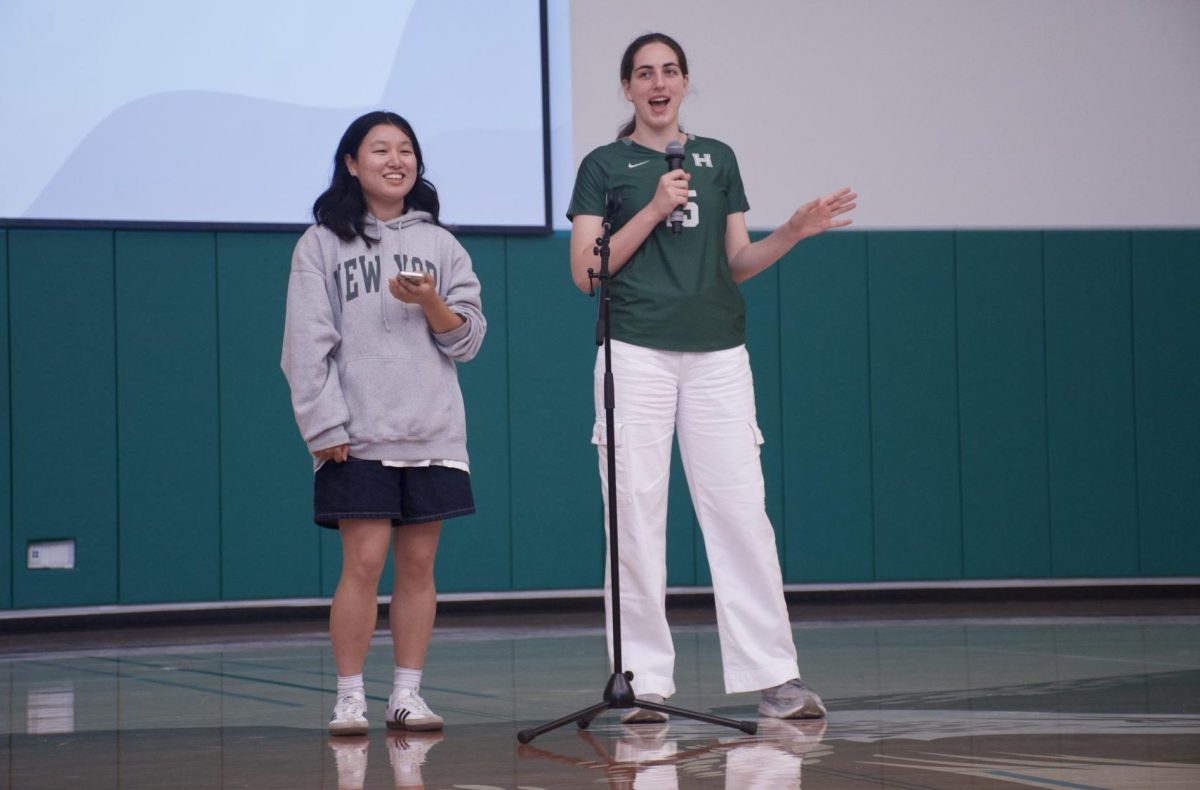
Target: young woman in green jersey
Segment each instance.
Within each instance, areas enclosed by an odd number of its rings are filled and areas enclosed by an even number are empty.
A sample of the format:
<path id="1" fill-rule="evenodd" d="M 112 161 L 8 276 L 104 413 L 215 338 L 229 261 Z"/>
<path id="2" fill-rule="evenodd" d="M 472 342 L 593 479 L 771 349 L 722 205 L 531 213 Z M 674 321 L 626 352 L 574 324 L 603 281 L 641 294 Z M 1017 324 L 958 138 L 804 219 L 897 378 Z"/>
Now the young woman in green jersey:
<path id="1" fill-rule="evenodd" d="M 758 712 L 780 718 L 819 717 L 826 713 L 821 698 L 800 679 L 772 528 L 766 513 L 751 373 L 745 343 L 745 305 L 737 285 L 771 266 L 801 240 L 851 223 L 844 215 L 855 207 L 856 194 L 847 188 L 801 205 L 780 229 L 752 244 L 743 218 L 748 206 L 734 152 L 724 143 L 682 131 L 678 113 L 689 88 L 688 64 L 681 46 L 667 35 L 653 32 L 632 41 L 620 64 L 620 84 L 635 113 L 614 142 L 593 150 L 581 163 L 570 206 L 572 278 L 581 291 L 589 291 L 588 268 L 597 266 L 592 247 L 601 234 L 607 194 L 617 192 L 621 201 L 610 242 L 612 363 L 616 389 L 616 458 L 621 558 L 622 647 L 624 668 L 632 670 L 635 695 L 658 702 L 674 693 L 674 651 L 665 612 L 667 491 L 672 438 L 677 436 L 694 507 L 703 533 L 714 586 L 726 692 L 762 691 Z M 602 491 L 608 497 L 602 382 L 602 357 L 598 356 L 595 379 L 596 422 L 592 438 L 599 448 Z M 664 173 L 666 147 L 674 141 L 685 146 L 684 166 Z M 625 723 L 665 720 L 665 713 L 633 708 L 622 719 Z M 669 218 L 678 207 L 684 207 L 681 231 L 673 232 Z"/>

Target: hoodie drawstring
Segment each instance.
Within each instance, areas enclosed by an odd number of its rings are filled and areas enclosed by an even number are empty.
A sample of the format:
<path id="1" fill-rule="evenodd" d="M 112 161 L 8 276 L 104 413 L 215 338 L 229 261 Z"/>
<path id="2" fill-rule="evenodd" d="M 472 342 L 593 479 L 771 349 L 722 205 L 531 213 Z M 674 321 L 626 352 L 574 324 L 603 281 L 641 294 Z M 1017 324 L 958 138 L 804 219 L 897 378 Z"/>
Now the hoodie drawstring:
<path id="1" fill-rule="evenodd" d="M 386 332 L 390 332 L 390 325 L 388 317 L 388 310 L 387 297 L 384 293 L 388 290 L 385 284 L 379 288 L 379 299 L 380 311 L 384 328 Z M 381 271 L 381 278 L 383 278 L 386 284 L 386 275 Z M 384 267 L 381 261 L 381 269 Z"/>
<path id="2" fill-rule="evenodd" d="M 390 322 L 388 316 L 389 311 L 388 292 L 386 285 L 387 280 L 386 271 L 388 260 L 384 239 L 385 235 L 384 228 L 396 231 L 398 237 L 401 232 L 401 217 L 385 223 L 380 223 L 372 216 L 368 215 L 368 222 L 375 223 L 375 228 L 379 233 L 381 249 L 380 247 L 380 276 L 383 280 L 379 292 L 379 302 L 382 321 L 385 331 L 390 333 Z M 403 311 L 402 316 L 407 319 L 407 311 Z"/>
<path id="3" fill-rule="evenodd" d="M 391 260 L 396 262 L 399 271 L 399 262 L 402 258 L 402 246 L 400 242 L 406 225 L 432 221 L 429 214 L 423 211 L 413 210 L 390 221 L 382 222 L 368 212 L 366 216 L 365 229 L 369 234 L 373 232 L 380 241 L 380 276 L 383 280 L 380 289 L 379 302 L 382 321 L 385 331 L 391 332 L 388 314 L 390 306 L 385 285 L 387 279 L 385 272 L 388 267 L 388 245 L 385 241 L 385 236 L 390 235 L 387 231 L 395 231 L 395 242 L 392 249 Z M 406 322 L 409 318 L 409 305 L 402 303 L 401 319 Z"/>

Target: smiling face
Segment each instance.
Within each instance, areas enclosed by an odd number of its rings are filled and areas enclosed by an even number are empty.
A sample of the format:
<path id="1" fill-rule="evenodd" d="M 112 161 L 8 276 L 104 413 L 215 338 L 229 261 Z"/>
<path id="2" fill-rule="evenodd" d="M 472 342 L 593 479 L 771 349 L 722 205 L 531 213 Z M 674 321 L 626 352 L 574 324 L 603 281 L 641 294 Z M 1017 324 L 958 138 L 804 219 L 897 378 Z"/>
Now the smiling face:
<path id="1" fill-rule="evenodd" d="M 350 173 L 358 179 L 368 208 L 377 219 L 387 221 L 403 214 L 405 198 L 412 189 L 418 178 L 418 162 L 412 141 L 404 131 L 390 124 L 378 124 L 369 130 L 354 156 L 346 154 L 345 165 Z"/>
<path id="2" fill-rule="evenodd" d="M 655 134 L 674 133 L 678 130 L 679 109 L 688 87 L 688 79 L 676 53 L 672 48 L 662 42 L 654 41 L 643 46 L 634 54 L 632 72 L 630 78 L 621 82 L 625 98 L 633 104 L 638 130 Z"/>

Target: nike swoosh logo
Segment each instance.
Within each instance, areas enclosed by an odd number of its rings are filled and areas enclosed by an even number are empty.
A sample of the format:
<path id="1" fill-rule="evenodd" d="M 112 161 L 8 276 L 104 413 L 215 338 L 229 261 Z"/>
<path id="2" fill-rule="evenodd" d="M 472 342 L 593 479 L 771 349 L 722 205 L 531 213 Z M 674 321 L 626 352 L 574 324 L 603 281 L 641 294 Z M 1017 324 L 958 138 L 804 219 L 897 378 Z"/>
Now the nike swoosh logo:
<path id="1" fill-rule="evenodd" d="M 628 163 L 628 168 L 635 168 L 645 164 L 651 160 L 645 160 L 638 163 Z"/>

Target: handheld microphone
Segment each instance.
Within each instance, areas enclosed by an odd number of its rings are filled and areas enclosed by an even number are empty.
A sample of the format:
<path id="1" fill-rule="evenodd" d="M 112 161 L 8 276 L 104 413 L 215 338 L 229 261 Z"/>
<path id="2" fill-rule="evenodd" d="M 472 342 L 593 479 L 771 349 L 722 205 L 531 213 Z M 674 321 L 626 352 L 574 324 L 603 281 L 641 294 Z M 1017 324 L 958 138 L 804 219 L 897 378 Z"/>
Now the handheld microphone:
<path id="1" fill-rule="evenodd" d="M 684 158 L 684 146 L 677 141 L 670 141 L 666 148 L 666 160 L 669 172 L 681 168 Z M 682 205 L 675 208 L 669 219 L 673 234 L 680 234 L 684 218 Z"/>

